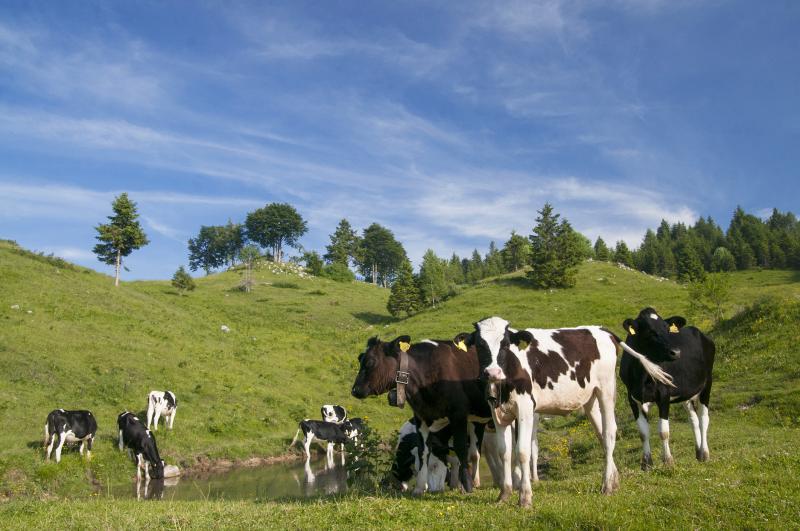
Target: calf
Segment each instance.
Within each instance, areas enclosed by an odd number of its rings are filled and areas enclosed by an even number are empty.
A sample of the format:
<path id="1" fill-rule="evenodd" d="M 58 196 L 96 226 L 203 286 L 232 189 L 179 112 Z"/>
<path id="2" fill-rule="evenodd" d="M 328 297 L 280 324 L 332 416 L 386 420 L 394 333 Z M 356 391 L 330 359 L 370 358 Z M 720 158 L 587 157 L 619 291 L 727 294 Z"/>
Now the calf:
<path id="1" fill-rule="evenodd" d="M 398 433 L 398 441 L 395 450 L 395 456 L 390 472 L 395 481 L 399 483 L 401 491 L 406 491 L 408 488 L 408 483 L 418 472 L 421 466 L 421 460 L 424 445 L 423 440 L 418 430 L 419 421 L 414 417 L 403 424 Z"/>
<path id="2" fill-rule="evenodd" d="M 409 336 L 400 336 L 390 342 L 382 342 L 376 337 L 369 340 L 366 349 L 358 358 L 360 367 L 351 392 L 354 397 L 361 399 L 374 395 L 383 394 L 397 388 L 398 402 L 402 403 L 400 396 L 405 395 L 415 415 L 420 421 L 419 430 L 426 441 L 431 432 L 437 432 L 448 426 L 452 426 L 453 448 L 460 462 L 458 478 L 465 491 L 472 492 L 473 479 L 469 469 L 468 448 L 468 421 L 488 422 L 492 413 L 484 397 L 484 387 L 479 380 L 480 369 L 475 348 L 470 348 L 452 341 L 435 341 L 427 340 L 411 345 Z M 428 483 L 428 470 L 426 464 L 427 447 L 423 452 L 422 464 L 414 493 L 422 495 Z"/>
<path id="3" fill-rule="evenodd" d="M 44 429 L 47 448 L 46 460 L 49 461 L 57 436 L 59 441 L 56 451 L 56 463 L 60 462 L 62 449 L 65 442 L 81 442 L 80 454 L 83 455 L 86 448 L 86 458 L 90 460 L 93 440 L 97 431 L 97 423 L 92 413 L 86 410 L 69 411 L 62 409 L 55 409 L 48 414 Z"/>
<path id="4" fill-rule="evenodd" d="M 126 411 L 118 416 L 118 425 L 120 436 L 120 443 L 130 449 L 135 457 L 137 465 L 137 480 L 141 480 L 141 474 L 143 469 L 146 480 L 155 479 L 162 479 L 164 475 L 164 463 L 160 457 L 155 437 L 134 414 Z M 152 467 L 153 473 L 149 472 Z"/>
<path id="5" fill-rule="evenodd" d="M 563 415 L 581 408 L 587 415 L 605 451 L 605 468 L 602 487 L 602 493 L 610 494 L 619 487 L 619 476 L 613 457 L 616 435 L 615 407 L 616 387 L 615 369 L 618 340 L 613 334 L 597 326 L 557 329 L 530 329 L 518 331 L 509 328 L 509 322 L 499 317 L 491 317 L 475 323 L 475 332 L 464 341 L 477 347 L 481 367 L 490 384 L 488 391 L 497 432 L 497 445 L 503 459 L 503 484 L 500 495 L 501 500 L 510 496 L 512 490 L 510 422 L 517 420 L 517 456 L 521 473 L 520 506 L 531 506 L 531 471 L 537 480 L 536 465 L 538 458 L 537 413 Z"/>
<path id="6" fill-rule="evenodd" d="M 678 315 L 663 320 L 653 308 L 644 308 L 635 319 L 625 319 L 623 326 L 628 334 L 625 342 L 657 364 L 672 377 L 673 386 L 668 386 L 650 377 L 638 360 L 624 352 L 620 365 L 620 376 L 628 391 L 628 401 L 638 426 L 643 444 L 642 470 L 652 467 L 652 460 L 649 442 L 649 427 L 647 415 L 650 404 L 657 404 L 659 412 L 659 431 L 663 449 L 662 458 L 665 465 L 673 465 L 673 459 L 669 446 L 669 412 L 670 404 L 682 402 L 687 410 L 694 435 L 697 461 L 706 461 L 709 457 L 707 434 L 709 423 L 709 405 L 715 349 L 714 342 L 693 326 L 685 326 L 686 320 Z"/>
<path id="7" fill-rule="evenodd" d="M 148 396 L 147 421 L 147 426 L 148 430 L 152 425 L 154 430 L 157 431 L 159 419 L 163 413 L 165 420 L 165 426 L 172 429 L 177 408 L 177 400 L 175 394 L 170 391 L 151 391 Z"/>
<path id="8" fill-rule="evenodd" d="M 356 430 L 346 423 L 352 422 L 347 420 L 344 425 L 321 421 L 305 419 L 299 423 L 299 427 L 290 445 L 293 446 L 298 439 L 300 433 L 303 432 L 303 442 L 306 459 L 310 459 L 310 446 L 315 438 L 328 443 L 327 448 L 327 459 L 332 462 L 333 445 L 338 443 L 343 446 L 347 441 L 350 433 Z"/>
<path id="9" fill-rule="evenodd" d="M 340 424 L 347 419 L 347 412 L 343 406 L 326 404 L 321 407 L 322 421 Z"/>

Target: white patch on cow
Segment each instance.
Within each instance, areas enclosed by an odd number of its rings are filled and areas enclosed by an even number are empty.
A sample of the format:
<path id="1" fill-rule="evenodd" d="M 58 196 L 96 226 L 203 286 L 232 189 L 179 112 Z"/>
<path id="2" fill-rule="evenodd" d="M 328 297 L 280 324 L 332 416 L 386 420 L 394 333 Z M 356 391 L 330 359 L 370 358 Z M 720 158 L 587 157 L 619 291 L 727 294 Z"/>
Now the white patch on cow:
<path id="1" fill-rule="evenodd" d="M 411 421 L 406 421 L 401 427 L 398 434 L 398 441 L 397 445 L 395 449 L 396 451 L 400 443 L 404 438 L 413 434 L 417 432 L 417 428 Z"/>
<path id="2" fill-rule="evenodd" d="M 643 452 L 645 456 L 651 456 L 651 451 L 649 439 L 649 426 L 648 421 L 644 413 L 640 413 L 637 419 L 637 423 L 643 444 Z"/>
<path id="3" fill-rule="evenodd" d="M 491 357 L 491 364 L 486 368 L 487 372 L 500 370 L 498 378 L 503 379 L 505 378 L 497 362 L 501 344 L 505 336 L 509 322 L 499 317 L 491 317 L 481 321 L 476 324 L 480 338 L 487 343 Z"/>
<path id="4" fill-rule="evenodd" d="M 654 320 L 658 320 L 659 318 L 658 314 L 652 313 L 650 314 L 650 318 Z"/>
<path id="5" fill-rule="evenodd" d="M 545 353 L 554 352 L 563 357 L 563 353 L 562 346 L 553 339 L 553 335 L 560 330 L 544 329 L 527 329 L 527 331 L 531 333 L 536 341 L 538 350 Z"/>
<path id="6" fill-rule="evenodd" d="M 431 453 L 428 453 L 428 488 L 429 492 L 440 492 L 444 490 L 446 482 L 447 464 L 442 462 L 438 457 Z"/>
<path id="7" fill-rule="evenodd" d="M 428 427 L 429 431 L 435 433 L 441 430 L 449 425 L 451 421 L 446 417 L 442 417 L 444 418 L 437 419 Z"/>
<path id="8" fill-rule="evenodd" d="M 707 435 L 709 424 L 709 410 L 707 406 L 703 404 L 699 404 L 699 419 L 701 434 L 701 450 L 704 456 L 704 460 L 708 460 L 709 452 Z"/>
<path id="9" fill-rule="evenodd" d="M 694 406 L 695 400 L 691 399 L 683 403 L 688 414 L 695 442 L 695 448 L 698 452 L 702 447 L 702 440 L 699 419 Z"/>
<path id="10" fill-rule="evenodd" d="M 435 341 L 429 339 L 425 339 L 419 342 L 422 343 L 426 343 L 430 344 L 434 346 L 439 346 L 439 343 Z"/>

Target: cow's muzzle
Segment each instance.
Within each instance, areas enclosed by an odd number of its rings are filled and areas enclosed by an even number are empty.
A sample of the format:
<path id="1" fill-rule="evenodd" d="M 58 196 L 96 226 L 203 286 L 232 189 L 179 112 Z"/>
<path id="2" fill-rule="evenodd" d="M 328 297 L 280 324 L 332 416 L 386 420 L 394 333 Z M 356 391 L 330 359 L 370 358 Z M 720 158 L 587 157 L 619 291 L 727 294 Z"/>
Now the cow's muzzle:
<path id="1" fill-rule="evenodd" d="M 487 378 L 490 383 L 497 383 L 505 380 L 505 375 L 503 371 L 500 367 L 494 366 L 496 367 L 488 367 L 484 370 Z"/>
<path id="2" fill-rule="evenodd" d="M 669 353 L 671 358 L 674 360 L 680 359 L 681 355 L 681 350 L 679 349 L 670 349 Z"/>

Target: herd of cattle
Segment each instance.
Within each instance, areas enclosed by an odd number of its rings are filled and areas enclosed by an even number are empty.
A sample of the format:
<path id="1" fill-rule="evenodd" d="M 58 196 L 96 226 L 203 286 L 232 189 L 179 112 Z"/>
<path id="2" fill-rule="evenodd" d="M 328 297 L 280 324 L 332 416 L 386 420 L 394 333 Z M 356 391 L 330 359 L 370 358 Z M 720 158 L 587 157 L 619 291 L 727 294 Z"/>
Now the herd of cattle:
<path id="1" fill-rule="evenodd" d="M 350 394 L 359 399 L 387 393 L 390 405 L 401 407 L 408 401 L 414 416 L 402 426 L 391 473 L 405 491 L 411 478 L 416 475 L 415 494 L 444 490 L 446 483 L 469 492 L 480 483 L 478 460 L 484 455 L 503 501 L 518 487 L 521 506 L 531 506 L 531 482 L 537 480 L 539 414 L 564 415 L 580 409 L 586 414 L 605 452 L 602 493 L 610 494 L 619 487 L 619 474 L 613 457 L 617 428 L 615 416 L 617 351 L 622 349 L 619 375 L 627 389 L 629 403 L 640 432 L 643 448 L 641 466 L 645 470 L 652 466 L 648 418 L 649 406 L 657 405 L 663 462 L 670 465 L 673 461 L 669 445 L 669 405 L 682 402 L 688 413 L 694 436 L 697 460 L 708 460 L 709 403 L 715 347 L 710 338 L 678 316 L 663 319 L 653 308 L 644 308 L 636 318 L 623 320 L 627 336 L 624 341 L 605 328 L 594 326 L 553 329 L 513 329 L 505 319 L 492 317 L 476 322 L 472 333 L 460 333 L 450 340 L 425 340 L 412 344 L 409 335 L 385 342 L 373 337 L 358 358 L 359 370 Z M 164 478 L 164 468 L 153 433 L 162 415 L 171 430 L 177 409 L 176 395 L 168 390 L 149 393 L 146 425 L 133 413 L 126 411 L 118 416 L 119 448 L 129 447 L 137 468 L 137 479 Z M 357 439 L 364 429 L 362 418 L 348 419 L 344 407 L 324 404 L 321 409 L 322 420 L 302 420 L 291 445 L 302 435 L 307 464 L 312 441 L 327 442 L 327 461 L 331 464 L 335 445 Z M 48 415 L 44 433 L 48 461 L 55 446 L 55 461 L 59 463 L 64 442 L 81 442 L 80 453 L 89 459 L 98 424 L 91 412 L 56 409 Z"/>
<path id="2" fill-rule="evenodd" d="M 172 391 L 151 391 L 148 396 L 147 417 L 146 425 L 133 413 L 126 410 L 118 416 L 117 423 L 119 432 L 118 441 L 120 451 L 127 447 L 131 453 L 132 459 L 136 462 L 137 480 L 141 480 L 141 475 L 144 471 L 146 480 L 163 478 L 165 465 L 160 457 L 155 437 L 150 430 L 151 425 L 157 432 L 160 417 L 164 414 L 165 426 L 172 429 L 177 408 L 177 399 Z M 54 446 L 56 463 L 60 463 L 62 450 L 65 442 L 73 443 L 80 442 L 80 454 L 85 455 L 87 459 L 91 459 L 91 450 L 98 426 L 94 416 L 89 410 L 71 410 L 57 409 L 49 412 L 44 429 L 45 434 L 46 458 L 49 462 Z"/>
<path id="3" fill-rule="evenodd" d="M 350 394 L 359 399 L 388 393 L 390 404 L 402 407 L 407 400 L 415 417 L 402 428 L 392 473 L 404 486 L 416 470 L 415 494 L 444 489 L 448 461 L 452 463 L 451 484 L 469 492 L 479 481 L 477 464 L 481 447 L 503 501 L 518 486 L 521 506 L 531 505 L 531 481 L 537 481 L 539 414 L 561 415 L 583 409 L 605 451 L 602 493 L 610 494 L 619 487 L 619 476 L 613 456 L 617 428 L 615 416 L 617 350 L 621 348 L 620 376 L 628 392 L 628 400 L 639 429 L 643 447 L 641 466 L 645 470 L 653 464 L 649 442 L 648 409 L 654 403 L 658 408 L 663 463 L 673 464 L 669 443 L 669 405 L 684 402 L 694 434 L 697 460 L 708 460 L 709 403 L 715 347 L 710 338 L 678 316 L 663 319 L 653 308 L 644 308 L 636 318 L 623 321 L 627 336 L 624 341 L 605 328 L 594 326 L 554 329 L 514 329 L 501 317 L 490 317 L 474 323 L 474 332 L 457 334 L 452 340 L 426 340 L 412 344 L 409 336 L 401 336 L 387 343 L 373 337 L 359 358 L 360 367 Z M 447 459 L 451 449 L 457 459 Z"/>

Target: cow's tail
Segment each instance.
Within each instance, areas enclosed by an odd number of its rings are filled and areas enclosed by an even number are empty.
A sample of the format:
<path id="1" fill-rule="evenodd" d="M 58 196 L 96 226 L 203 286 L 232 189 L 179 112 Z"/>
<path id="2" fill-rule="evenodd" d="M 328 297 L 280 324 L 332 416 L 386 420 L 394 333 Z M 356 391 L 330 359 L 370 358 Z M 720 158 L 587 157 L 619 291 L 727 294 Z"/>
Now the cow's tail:
<path id="1" fill-rule="evenodd" d="M 289 448 L 291 448 L 294 446 L 298 439 L 299 435 L 302 431 L 299 427 L 290 445 L 289 444 Z"/>
<path id="2" fill-rule="evenodd" d="M 650 361 L 643 355 L 637 352 L 623 341 L 618 342 L 626 352 L 635 358 L 640 362 L 647 373 L 655 380 L 672 387 L 676 387 L 674 383 L 671 375 L 666 372 L 658 365 Z"/>

